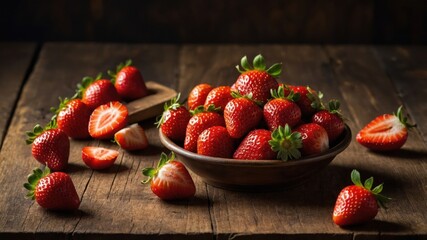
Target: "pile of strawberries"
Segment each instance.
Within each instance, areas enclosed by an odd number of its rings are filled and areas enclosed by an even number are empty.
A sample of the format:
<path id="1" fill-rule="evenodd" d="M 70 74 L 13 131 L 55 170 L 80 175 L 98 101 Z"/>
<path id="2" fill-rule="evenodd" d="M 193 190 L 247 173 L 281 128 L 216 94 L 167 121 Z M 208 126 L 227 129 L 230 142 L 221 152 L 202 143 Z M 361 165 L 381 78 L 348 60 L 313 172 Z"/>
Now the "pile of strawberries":
<path id="1" fill-rule="evenodd" d="M 67 170 L 70 148 L 70 139 L 113 139 L 123 150 L 140 150 L 148 147 L 148 141 L 143 128 L 137 124 L 127 125 L 128 111 L 122 101 L 130 101 L 148 96 L 148 91 L 140 71 L 128 61 L 118 66 L 115 72 L 107 71 L 112 79 L 102 79 L 102 73 L 95 78 L 85 77 L 77 86 L 76 94 L 70 99 L 60 99 L 59 108 L 52 108 L 54 115 L 49 123 L 44 127 L 37 124 L 32 131 L 27 132 L 28 137 L 27 144 L 32 144 L 32 155 L 37 161 L 46 166 L 45 170 L 35 169 L 24 186 L 29 192 L 28 197 L 34 199 L 43 207 L 49 209 L 74 209 L 78 208 L 80 201 L 70 177 L 62 171 Z M 89 168 L 98 170 L 107 168 L 113 165 L 119 154 L 117 150 L 91 146 L 87 146 L 82 149 L 82 160 Z"/>

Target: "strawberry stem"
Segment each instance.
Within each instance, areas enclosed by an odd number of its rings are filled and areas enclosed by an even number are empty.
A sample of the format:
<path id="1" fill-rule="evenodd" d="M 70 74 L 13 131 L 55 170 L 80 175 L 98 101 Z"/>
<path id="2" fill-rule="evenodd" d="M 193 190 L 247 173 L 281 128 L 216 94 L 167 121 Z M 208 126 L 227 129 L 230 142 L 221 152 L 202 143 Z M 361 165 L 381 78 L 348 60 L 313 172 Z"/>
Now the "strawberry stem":
<path id="1" fill-rule="evenodd" d="M 398 109 L 396 113 L 393 113 L 405 127 L 409 129 L 412 128 L 416 127 L 417 126 L 416 124 L 412 124 L 408 122 L 408 120 L 407 115 L 404 115 L 403 112 L 403 106 L 401 105 Z"/>
<path id="2" fill-rule="evenodd" d="M 271 140 L 269 142 L 272 150 L 277 153 L 277 158 L 286 161 L 290 159 L 299 159 L 301 156 L 301 152 L 297 149 L 302 148 L 302 140 L 300 132 L 292 132 L 288 124 L 286 124 L 285 127 L 280 126 L 272 132 L 271 136 Z"/>

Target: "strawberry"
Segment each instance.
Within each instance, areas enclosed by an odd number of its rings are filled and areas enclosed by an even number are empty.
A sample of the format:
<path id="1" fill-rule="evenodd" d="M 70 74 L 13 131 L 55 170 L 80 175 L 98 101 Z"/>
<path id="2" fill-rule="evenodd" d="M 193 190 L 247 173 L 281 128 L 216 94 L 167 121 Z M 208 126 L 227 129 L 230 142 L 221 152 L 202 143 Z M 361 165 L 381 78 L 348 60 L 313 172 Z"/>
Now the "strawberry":
<path id="1" fill-rule="evenodd" d="M 119 152 L 115 150 L 105 148 L 101 147 L 87 146 L 82 149 L 82 159 L 85 164 L 92 169 L 97 170 L 105 169 L 110 167 L 113 165 L 119 154 Z"/>
<path id="2" fill-rule="evenodd" d="M 328 105 L 328 109 L 321 110 L 315 113 L 312 117 L 311 122 L 316 123 L 323 127 L 326 131 L 328 135 L 329 143 L 332 143 L 340 137 L 344 130 L 345 125 L 341 114 L 339 108 L 340 104 L 338 100 L 331 100 Z"/>
<path id="3" fill-rule="evenodd" d="M 78 209 L 80 204 L 80 200 L 72 180 L 69 175 L 63 172 L 57 172 L 51 173 L 49 168 L 45 167 L 44 171 L 38 168 L 34 169 L 32 174 L 28 175 L 28 182 L 23 185 L 28 191 L 27 197 L 31 199 L 36 201 L 40 206 L 46 209 L 53 210 L 73 210 Z"/>
<path id="4" fill-rule="evenodd" d="M 197 142 L 197 153 L 203 155 L 217 157 L 227 158 L 231 158 L 233 154 L 234 150 L 234 141 L 228 133 L 225 127 L 221 126 L 214 126 L 204 130 L 199 136 Z"/>
<path id="5" fill-rule="evenodd" d="M 293 132 L 287 123 L 284 127 L 280 125 L 272 132 L 271 136 L 271 140 L 268 140 L 272 150 L 277 153 L 277 159 L 280 159 L 284 161 L 287 161 L 291 159 L 299 159 L 301 156 L 300 148 L 302 148 L 302 138 L 300 132 Z"/>
<path id="6" fill-rule="evenodd" d="M 57 128 L 55 121 L 52 121 L 44 128 L 37 124 L 33 129 L 33 131 L 26 132 L 28 137 L 26 141 L 27 144 L 32 144 L 32 154 L 35 159 L 41 163 L 45 165 L 54 171 L 61 171 L 65 169 L 68 165 L 69 156 L 70 148 L 70 141 L 66 133 L 60 129 Z"/>
<path id="7" fill-rule="evenodd" d="M 245 96 L 243 97 L 234 92 L 232 94 L 235 98 L 228 102 L 224 110 L 224 116 L 226 128 L 232 138 L 240 138 L 246 135 L 250 131 L 257 127 L 261 121 L 263 113 L 261 108 L 251 99 L 251 95 Z"/>
<path id="8" fill-rule="evenodd" d="M 116 89 L 119 96 L 126 101 L 130 101 L 144 97 L 148 95 L 148 90 L 145 84 L 145 82 L 141 73 L 136 67 L 132 66 L 132 60 L 128 60 L 124 63 L 120 63 L 117 67 L 115 72 L 109 70 L 108 73 L 112 79 L 111 81 Z"/>
<path id="9" fill-rule="evenodd" d="M 206 99 L 209 93 L 213 88 L 210 84 L 204 83 L 203 83 L 195 86 L 190 92 L 188 98 L 188 106 L 190 110 L 194 110 L 196 108 L 201 105 L 204 105 Z"/>
<path id="10" fill-rule="evenodd" d="M 91 114 L 88 128 L 91 136 L 96 139 L 110 139 L 114 137 L 114 134 L 123 128 L 127 125 L 128 111 L 125 105 L 124 105 L 119 102 L 115 101 L 116 102 L 110 102 L 106 104 L 100 106 L 95 109 Z"/>
<path id="11" fill-rule="evenodd" d="M 116 133 L 115 133 L 114 137 L 115 141 L 122 149 L 129 150 L 142 150 L 148 147 L 149 143 L 146 135 L 144 130 L 139 124 L 135 123 L 136 124 L 133 124 L 128 127 L 122 129 Z"/>
<path id="12" fill-rule="evenodd" d="M 59 97 L 60 103 L 58 109 L 53 108 L 51 109 L 55 114 L 54 118 L 56 119 L 57 124 L 58 128 L 64 131 L 70 138 L 79 139 L 85 139 L 90 137 L 88 130 L 89 119 L 92 112 L 90 108 L 80 99 L 71 99 L 66 98 L 63 100 Z"/>
<path id="13" fill-rule="evenodd" d="M 264 129 L 255 129 L 248 133 L 246 137 L 242 141 L 234 153 L 233 156 L 234 159 L 253 160 L 269 160 L 276 159 L 276 152 L 273 151 L 269 143 L 271 139 L 271 131 Z"/>
<path id="14" fill-rule="evenodd" d="M 241 60 L 241 65 L 243 69 L 242 71 L 239 66 L 236 66 L 237 70 L 241 73 L 234 84 L 233 89 L 236 89 L 240 94 L 245 95 L 252 93 L 253 99 L 262 103 L 262 104 L 266 103 L 270 96 L 270 89 L 277 89 L 278 83 L 276 79 L 281 73 L 281 63 L 273 64 L 270 68 L 266 70 L 266 65 L 263 56 L 259 54 L 254 58 L 253 63 L 253 68 L 249 63 L 245 55 Z"/>
<path id="15" fill-rule="evenodd" d="M 292 91 L 300 96 L 296 103 L 300 108 L 303 117 L 307 117 L 308 118 L 312 116 L 316 111 L 322 107 L 322 104 L 321 99 L 323 98 L 323 94 L 319 91 L 318 93 L 309 87 L 307 86 L 303 86 L 285 85 L 285 96 L 287 96 L 288 95 L 290 91 Z"/>
<path id="16" fill-rule="evenodd" d="M 232 97 L 231 92 L 231 88 L 228 86 L 220 86 L 211 90 L 207 96 L 204 104 L 205 108 L 207 108 L 212 104 L 216 107 L 220 108 L 220 112 L 223 112 L 227 103 L 234 98 Z"/>
<path id="17" fill-rule="evenodd" d="M 302 144 L 301 152 L 303 156 L 307 156 L 321 153 L 329 149 L 329 142 L 328 135 L 325 129 L 321 126 L 315 123 L 306 123 L 308 124 L 303 124 L 294 129 L 295 132 L 299 132 L 301 134 Z"/>
<path id="18" fill-rule="evenodd" d="M 279 86 L 278 90 L 272 89 L 271 94 L 274 99 L 270 100 L 264 105 L 263 112 L 264 119 L 267 124 L 269 129 L 272 131 L 279 126 L 284 126 L 287 124 L 291 127 L 296 126 L 301 120 L 301 111 L 299 107 L 295 102 L 299 99 L 299 94 L 295 94 L 291 91 L 285 98 L 283 86 Z"/>
<path id="19" fill-rule="evenodd" d="M 194 114 L 189 121 L 186 129 L 186 133 L 184 143 L 184 149 L 193 152 L 197 152 L 197 141 L 200 134 L 206 129 L 213 126 L 225 126 L 224 118 L 220 114 L 214 111 L 219 110 L 212 107 L 212 105 L 205 111 L 203 105 L 195 109 Z"/>
<path id="20" fill-rule="evenodd" d="M 105 104 L 111 101 L 120 101 L 120 98 L 114 86 L 111 81 L 105 79 L 101 79 L 102 74 L 98 74 L 97 78 L 85 77 L 83 78 L 82 83 L 77 84 L 77 89 L 76 93 L 72 98 L 79 98 L 92 110 L 103 104 Z"/>
<path id="21" fill-rule="evenodd" d="M 195 185 L 188 171 L 185 167 L 181 162 L 175 160 L 175 155 L 172 151 L 169 157 L 164 153 L 161 154 L 160 160 L 158 163 L 157 168 L 146 168 L 142 170 L 144 176 L 149 177 L 141 183 L 150 183 L 151 189 L 153 193 L 163 200 L 172 200 L 187 199 L 192 198 L 195 194 L 196 190 Z"/>
<path id="22" fill-rule="evenodd" d="M 179 142 L 184 142 L 186 132 L 186 128 L 189 121 L 192 116 L 188 110 L 183 106 L 179 103 L 180 93 L 177 96 L 171 99 L 170 103 L 165 103 L 164 107 L 164 111 L 159 120 L 156 122 L 157 126 L 161 129 L 162 133 L 172 140 Z"/>
<path id="23" fill-rule="evenodd" d="M 398 109 L 396 114 L 384 114 L 377 117 L 364 127 L 360 131 L 356 136 L 356 140 L 362 145 L 372 150 L 379 151 L 387 151 L 400 149 L 405 143 L 407 139 L 408 135 L 408 129 L 417 126 L 411 124 L 407 122 L 407 117 L 403 115 L 402 108 L 401 105 Z"/>
<path id="24" fill-rule="evenodd" d="M 364 185 L 361 183 L 359 171 L 353 170 L 351 174 L 351 178 L 354 185 L 346 186 L 338 195 L 335 205 L 332 218 L 334 223 L 340 226 L 343 226 L 359 224 L 369 221 L 377 215 L 379 207 L 385 207 L 384 204 L 391 199 L 380 194 L 383 188 L 383 183 L 371 190 L 374 181 L 373 176 L 365 181 Z"/>

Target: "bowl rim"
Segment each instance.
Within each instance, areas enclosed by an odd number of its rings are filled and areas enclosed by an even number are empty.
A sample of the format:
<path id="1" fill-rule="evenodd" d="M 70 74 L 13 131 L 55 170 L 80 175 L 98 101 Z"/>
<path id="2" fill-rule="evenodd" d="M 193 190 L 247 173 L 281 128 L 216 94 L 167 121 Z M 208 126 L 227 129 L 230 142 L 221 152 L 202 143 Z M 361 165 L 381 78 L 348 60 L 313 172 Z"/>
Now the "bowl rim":
<path id="1" fill-rule="evenodd" d="M 352 137 L 351 130 L 347 124 L 345 124 L 343 135 L 340 142 L 336 143 L 333 147 L 329 149 L 324 153 L 294 160 L 285 161 L 277 160 L 246 160 L 227 158 L 214 157 L 202 155 L 186 150 L 178 145 L 167 137 L 163 133 L 159 127 L 159 137 L 161 142 L 165 147 L 179 155 L 183 156 L 190 159 L 196 159 L 200 161 L 212 164 L 212 163 L 226 165 L 242 165 L 249 166 L 247 165 L 260 166 L 267 166 L 271 167 L 271 165 L 290 165 L 288 166 L 295 165 L 306 164 L 334 157 L 347 148 L 351 141 Z"/>

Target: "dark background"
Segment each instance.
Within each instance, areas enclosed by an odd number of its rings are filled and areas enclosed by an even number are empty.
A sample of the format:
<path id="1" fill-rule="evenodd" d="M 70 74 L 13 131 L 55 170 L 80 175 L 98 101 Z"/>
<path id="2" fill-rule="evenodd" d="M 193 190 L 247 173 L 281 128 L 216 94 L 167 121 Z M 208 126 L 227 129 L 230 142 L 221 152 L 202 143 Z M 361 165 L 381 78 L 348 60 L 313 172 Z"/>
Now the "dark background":
<path id="1" fill-rule="evenodd" d="M 296 43 L 391 44 L 427 44 L 427 0 L 260 0 L 256 1 L 250 0 L 174 0 L 114 0 L 67 0 L 10 0 L 2 4 L 0 15 L 1 31 L 1 41 L 83 41 L 116 42 L 169 43 Z"/>

